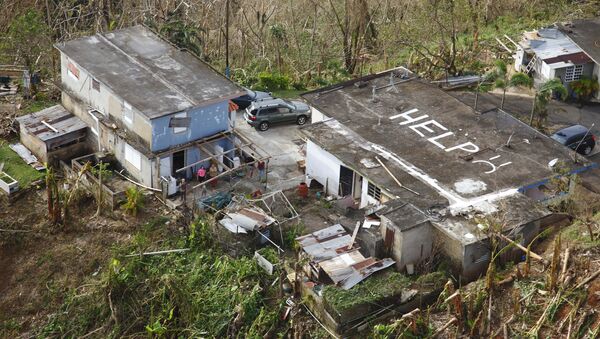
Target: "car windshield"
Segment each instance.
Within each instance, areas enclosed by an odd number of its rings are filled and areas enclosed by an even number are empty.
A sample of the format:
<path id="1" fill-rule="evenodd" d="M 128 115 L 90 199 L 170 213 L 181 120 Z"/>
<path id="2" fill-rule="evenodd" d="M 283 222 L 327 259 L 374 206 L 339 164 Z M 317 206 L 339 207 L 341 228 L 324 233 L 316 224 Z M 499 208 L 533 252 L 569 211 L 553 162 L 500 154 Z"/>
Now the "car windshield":
<path id="1" fill-rule="evenodd" d="M 296 108 L 296 105 L 292 104 L 294 103 L 288 100 L 282 100 L 284 103 L 290 107 Z"/>

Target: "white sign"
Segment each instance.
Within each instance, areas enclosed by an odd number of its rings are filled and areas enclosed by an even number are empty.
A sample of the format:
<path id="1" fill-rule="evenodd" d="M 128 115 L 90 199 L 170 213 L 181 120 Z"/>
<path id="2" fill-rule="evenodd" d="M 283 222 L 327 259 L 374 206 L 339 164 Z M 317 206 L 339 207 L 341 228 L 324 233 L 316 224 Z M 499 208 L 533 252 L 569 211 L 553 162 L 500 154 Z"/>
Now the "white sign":
<path id="1" fill-rule="evenodd" d="M 426 120 L 429 116 L 425 114 L 414 116 L 412 116 L 420 110 L 416 109 L 411 109 L 403 113 L 392 116 L 388 119 L 393 120 L 400 118 L 404 120 L 399 124 L 402 126 L 406 125 L 421 137 L 427 138 L 428 141 L 446 152 L 450 152 L 460 150 L 470 153 L 476 153 L 481 149 L 471 141 L 456 145 L 444 145 L 442 139 L 454 135 L 454 132 L 450 131 L 444 126 L 435 120 L 431 119 Z M 507 162 L 500 164 L 496 164 L 491 161 L 501 158 L 499 154 L 486 160 L 476 160 L 472 163 L 481 163 L 490 167 L 489 169 L 483 173 L 489 174 L 493 173 L 501 167 L 511 164 L 511 162 Z M 426 133 L 429 135 L 436 134 L 432 136 L 426 137 Z"/>

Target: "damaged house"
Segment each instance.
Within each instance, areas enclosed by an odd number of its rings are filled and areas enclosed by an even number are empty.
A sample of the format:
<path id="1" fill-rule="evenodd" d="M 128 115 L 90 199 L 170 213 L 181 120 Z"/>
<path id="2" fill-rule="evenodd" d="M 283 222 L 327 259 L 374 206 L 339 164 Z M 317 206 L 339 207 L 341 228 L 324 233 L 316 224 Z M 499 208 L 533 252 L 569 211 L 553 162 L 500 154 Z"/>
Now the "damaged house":
<path id="1" fill-rule="evenodd" d="M 305 93 L 303 97 L 318 111 L 313 112 L 313 124 L 300 128 L 307 138 L 306 174 L 309 185 L 320 184 L 327 195 L 354 200 L 353 206 L 365 210 L 365 215 L 376 216 L 381 219 L 377 236 L 382 246 L 372 246 L 368 255 L 379 258 L 390 256 L 399 269 L 413 268 L 436 252 L 443 252 L 463 279 L 474 279 L 485 270 L 490 258 L 488 242 L 491 232 L 488 220 L 493 216 L 500 221 L 501 232 L 527 245 L 541 230 L 556 219 L 543 204 L 566 197 L 570 192 L 552 190 L 551 179 L 558 176 L 556 167 L 569 168 L 563 179 L 596 166 L 499 109 L 480 114 L 441 90 L 401 70 L 396 69 Z"/>
<path id="2" fill-rule="evenodd" d="M 516 70 L 532 75 L 536 86 L 555 78 L 559 78 L 565 87 L 570 91 L 570 83 L 583 78 L 598 78 L 600 74 L 600 48 L 597 41 L 597 33 L 600 28 L 600 19 L 579 20 L 563 25 L 555 25 L 537 30 L 523 33 L 521 40 L 516 45 L 517 49 L 514 57 Z M 595 93 L 595 98 L 600 98 L 600 93 Z"/>
<path id="3" fill-rule="evenodd" d="M 231 170 L 234 157 L 227 153 L 241 148 L 240 144 L 249 145 L 233 129 L 235 106 L 229 100 L 245 93 L 242 89 L 187 51 L 178 49 L 142 25 L 94 35 L 56 44 L 61 58 L 62 106 L 89 126 L 88 140 L 94 150 L 113 154 L 130 175 L 142 184 L 156 188 L 165 186 L 161 182 L 168 182 L 169 191 L 175 178 L 191 178 L 200 166 L 210 167 L 211 163 L 218 164 L 220 172 Z"/>

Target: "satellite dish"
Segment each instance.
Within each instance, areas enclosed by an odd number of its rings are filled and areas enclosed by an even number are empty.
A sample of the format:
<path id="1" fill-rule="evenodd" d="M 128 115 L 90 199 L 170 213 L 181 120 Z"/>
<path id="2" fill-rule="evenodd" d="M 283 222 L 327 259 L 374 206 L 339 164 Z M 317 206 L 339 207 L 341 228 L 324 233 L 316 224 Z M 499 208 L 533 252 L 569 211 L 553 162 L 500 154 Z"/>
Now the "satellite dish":
<path id="1" fill-rule="evenodd" d="M 558 163 L 559 159 L 557 158 L 553 159 L 548 163 L 548 165 L 551 169 L 552 168 Z"/>

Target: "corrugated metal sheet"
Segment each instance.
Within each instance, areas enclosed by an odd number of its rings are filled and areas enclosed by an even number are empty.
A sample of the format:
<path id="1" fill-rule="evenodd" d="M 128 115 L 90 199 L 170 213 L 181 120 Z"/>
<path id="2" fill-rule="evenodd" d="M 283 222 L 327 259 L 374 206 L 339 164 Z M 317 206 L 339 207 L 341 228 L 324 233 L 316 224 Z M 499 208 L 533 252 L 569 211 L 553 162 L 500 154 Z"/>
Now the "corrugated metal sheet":
<path id="1" fill-rule="evenodd" d="M 378 271 L 391 266 L 395 263 L 392 259 L 387 258 L 382 260 L 377 260 L 371 257 L 365 258 L 355 247 L 349 248 L 352 243 L 352 238 L 341 225 L 337 224 L 316 232 L 300 237 L 296 239 L 300 244 L 303 250 L 309 258 L 311 262 L 310 267 L 324 271 L 334 284 L 339 285 L 346 290 L 351 288 L 372 274 Z"/>

